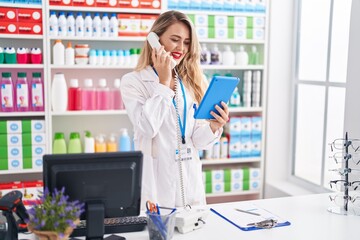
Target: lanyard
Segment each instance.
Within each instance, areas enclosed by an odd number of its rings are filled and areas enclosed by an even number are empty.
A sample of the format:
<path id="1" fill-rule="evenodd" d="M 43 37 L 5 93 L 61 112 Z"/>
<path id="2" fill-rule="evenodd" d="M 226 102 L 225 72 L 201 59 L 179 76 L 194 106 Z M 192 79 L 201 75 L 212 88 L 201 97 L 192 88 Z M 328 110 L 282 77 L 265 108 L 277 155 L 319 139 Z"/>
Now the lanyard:
<path id="1" fill-rule="evenodd" d="M 178 120 L 180 127 L 181 132 L 182 144 L 184 144 L 186 143 L 185 139 L 186 123 L 186 115 L 187 111 L 186 110 L 187 106 L 186 99 L 186 94 L 184 86 L 180 77 L 178 77 L 181 88 L 183 94 L 184 102 L 183 120 L 183 125 L 180 118 L 180 114 L 178 117 Z M 173 97 L 172 101 L 175 108 L 177 107 L 176 104 L 175 100 Z M 154 67 L 152 67 L 157 76 L 159 76 L 158 75 Z"/>

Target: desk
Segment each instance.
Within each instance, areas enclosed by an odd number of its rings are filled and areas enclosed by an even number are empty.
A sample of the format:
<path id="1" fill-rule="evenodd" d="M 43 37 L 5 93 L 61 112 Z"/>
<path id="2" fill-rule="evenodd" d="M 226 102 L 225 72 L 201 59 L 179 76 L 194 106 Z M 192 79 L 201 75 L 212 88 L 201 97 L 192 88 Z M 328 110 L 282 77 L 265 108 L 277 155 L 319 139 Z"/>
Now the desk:
<path id="1" fill-rule="evenodd" d="M 319 239 L 336 240 L 359 239 L 360 234 L 357 228 L 360 226 L 360 216 L 347 216 L 334 214 L 327 211 L 327 207 L 331 205 L 328 194 L 315 194 L 313 195 L 255 200 L 251 202 L 291 222 L 290 226 L 276 228 L 265 230 L 259 230 L 247 232 L 240 230 L 211 212 L 206 220 L 206 225 L 202 228 L 187 234 L 181 234 L 176 231 L 172 240 L 248 240 L 315 240 Z M 140 232 L 128 233 L 120 234 L 128 240 L 143 240 L 148 239 L 148 230 Z M 223 203 L 230 208 L 239 207 L 245 202 L 235 202 L 233 203 Z M 18 239 L 29 239 L 34 240 L 36 237 L 29 235 L 20 235 Z M 216 206 L 217 204 L 208 206 Z"/>

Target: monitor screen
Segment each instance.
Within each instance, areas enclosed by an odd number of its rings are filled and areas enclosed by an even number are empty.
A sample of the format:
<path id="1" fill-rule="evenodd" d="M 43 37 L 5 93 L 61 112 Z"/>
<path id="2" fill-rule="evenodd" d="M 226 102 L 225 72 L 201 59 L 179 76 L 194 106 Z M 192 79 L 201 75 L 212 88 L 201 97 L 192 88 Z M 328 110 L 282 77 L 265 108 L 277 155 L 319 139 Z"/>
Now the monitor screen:
<path id="1" fill-rule="evenodd" d="M 93 153 L 71 154 L 60 154 L 44 155 L 43 160 L 43 173 L 44 187 L 46 187 L 51 191 L 65 187 L 65 194 L 69 196 L 70 200 L 78 200 L 86 204 L 85 212 L 81 216 L 81 220 L 86 220 L 87 226 L 97 225 L 99 222 L 99 217 L 108 218 L 130 216 L 138 216 L 140 212 L 141 194 L 142 161 L 143 157 L 142 153 L 137 151 L 131 152 Z"/>

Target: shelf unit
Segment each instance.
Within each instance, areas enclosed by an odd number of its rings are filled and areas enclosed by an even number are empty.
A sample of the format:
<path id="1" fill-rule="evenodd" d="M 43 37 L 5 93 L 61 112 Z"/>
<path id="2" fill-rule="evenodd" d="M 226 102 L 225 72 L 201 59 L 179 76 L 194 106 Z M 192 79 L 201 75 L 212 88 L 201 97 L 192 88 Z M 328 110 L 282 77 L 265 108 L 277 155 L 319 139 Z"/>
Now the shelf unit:
<path id="1" fill-rule="evenodd" d="M 55 73 L 60 71 L 65 74 L 68 83 L 70 78 L 79 78 L 80 83 L 85 78 L 90 77 L 95 80 L 101 77 L 113 80 L 132 70 L 131 66 L 93 66 L 89 65 L 57 66 L 52 64 L 52 47 L 56 39 L 61 39 L 65 45 L 68 40 L 74 44 L 79 43 L 89 43 L 91 48 L 108 48 L 110 43 L 112 48 L 123 49 L 133 47 L 141 48 L 146 38 L 142 37 L 90 37 L 56 37 L 48 36 L 48 20 L 50 16 L 50 11 L 59 11 L 115 13 L 159 14 L 167 10 L 167 1 L 162 1 L 162 10 L 140 9 L 110 8 L 59 6 L 49 6 L 49 0 L 43 0 L 42 5 L 15 4 L 2 4 L 2 7 L 31 8 L 42 9 L 43 25 L 43 35 L 26 35 L 0 34 L 1 45 L 7 46 L 13 43 L 15 47 L 20 47 L 24 43 L 28 45 L 35 44 L 43 49 L 43 64 L 0 64 L 2 71 L 7 69 L 15 71 L 25 70 L 30 71 L 41 70 L 45 86 L 45 112 L 13 113 L 0 113 L 0 119 L 27 118 L 45 119 L 47 143 L 46 153 L 51 153 L 52 145 L 52 140 L 54 133 L 59 131 L 64 132 L 67 138 L 72 131 L 77 131 L 82 134 L 84 130 L 92 130 L 93 134 L 117 132 L 122 126 L 132 130 L 130 121 L 125 110 L 113 111 L 70 111 L 59 113 L 52 111 L 50 98 L 51 92 L 51 82 Z M 215 11 L 179 10 L 187 14 L 198 14 L 253 17 L 254 16 L 265 17 L 265 40 L 208 39 L 199 39 L 200 43 L 237 46 L 242 45 L 248 46 L 253 45 L 260 46 L 259 50 L 263 53 L 261 65 L 236 66 L 214 65 L 202 65 L 204 72 L 213 72 L 218 71 L 222 73 L 232 72 L 242 76 L 243 70 L 260 70 L 262 74 L 261 99 L 262 97 L 261 107 L 242 107 L 230 108 L 230 116 L 244 115 L 248 116 L 253 115 L 262 116 L 262 132 L 266 132 L 266 111 L 267 67 L 268 39 L 269 2 L 265 13 L 260 13 Z M 216 169 L 234 166 L 239 167 L 256 167 L 260 168 L 262 179 L 264 175 L 264 164 L 265 134 L 263 134 L 261 145 L 262 153 L 259 158 L 240 158 L 209 160 L 202 160 L 204 169 Z M 262 198 L 262 188 L 258 191 L 249 191 L 207 195 L 209 203 L 219 202 L 229 200 L 240 200 Z M 41 171 L 22 170 L 24 171 L 14 171 L 0 172 L 0 181 L 7 179 L 6 175 L 16 175 L 16 180 L 32 180 L 41 179 Z"/>

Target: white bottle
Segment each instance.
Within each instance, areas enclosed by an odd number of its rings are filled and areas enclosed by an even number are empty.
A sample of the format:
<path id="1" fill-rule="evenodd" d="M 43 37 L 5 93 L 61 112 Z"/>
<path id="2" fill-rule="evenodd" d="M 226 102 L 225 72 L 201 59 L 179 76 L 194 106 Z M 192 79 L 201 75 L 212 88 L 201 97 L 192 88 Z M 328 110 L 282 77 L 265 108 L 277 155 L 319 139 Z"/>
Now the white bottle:
<path id="1" fill-rule="evenodd" d="M 118 63 L 117 52 L 116 50 L 111 50 L 110 53 L 110 57 L 111 61 L 110 64 L 112 65 L 116 65 Z"/>
<path id="2" fill-rule="evenodd" d="M 67 108 L 68 98 L 68 93 L 66 81 L 63 73 L 55 73 L 51 88 L 51 98 L 52 108 L 54 112 L 65 112 Z"/>
<path id="3" fill-rule="evenodd" d="M 116 13 L 112 13 L 110 20 L 109 27 L 109 33 L 110 37 L 117 37 L 118 35 L 118 20 L 116 16 Z"/>
<path id="4" fill-rule="evenodd" d="M 94 153 L 95 151 L 95 140 L 93 136 L 92 136 L 90 131 L 85 131 L 84 144 L 84 153 Z"/>
<path id="5" fill-rule="evenodd" d="M 228 140 L 226 136 L 224 136 L 220 138 L 220 157 L 223 158 L 227 158 L 228 156 Z"/>
<path id="6" fill-rule="evenodd" d="M 222 56 L 223 62 L 222 60 L 223 65 L 232 66 L 235 64 L 235 55 L 231 49 L 229 45 L 225 45 L 224 48 L 224 53 L 223 51 Z"/>
<path id="7" fill-rule="evenodd" d="M 71 37 L 75 36 L 75 19 L 73 13 L 74 12 L 69 12 L 67 16 L 67 36 L 71 36 Z"/>
<path id="8" fill-rule="evenodd" d="M 220 144 L 219 142 L 215 142 L 215 144 L 213 146 L 212 158 L 215 159 L 219 159 L 220 157 Z"/>
<path id="9" fill-rule="evenodd" d="M 244 66 L 248 65 L 249 59 L 248 53 L 245 50 L 244 46 L 241 45 L 239 49 L 240 50 L 236 52 L 235 61 L 236 61 L 236 65 L 240 66 Z"/>
<path id="10" fill-rule="evenodd" d="M 58 24 L 58 19 L 56 13 L 57 12 L 51 11 L 49 21 L 49 36 L 58 36 L 59 25 Z"/>
<path id="11" fill-rule="evenodd" d="M 95 13 L 95 16 L 94 17 L 92 26 L 93 34 L 94 37 L 100 37 L 101 35 L 101 21 L 99 13 Z"/>
<path id="12" fill-rule="evenodd" d="M 67 20 L 65 16 L 65 13 L 64 12 L 60 12 L 59 14 L 58 23 L 58 36 L 67 36 Z"/>
<path id="13" fill-rule="evenodd" d="M 97 51 L 97 65 L 104 65 L 104 51 L 100 49 L 98 50 Z"/>
<path id="14" fill-rule="evenodd" d="M 75 63 L 75 52 L 74 48 L 72 48 L 71 42 L 68 42 L 67 49 L 66 47 L 65 54 L 65 65 L 74 65 Z"/>
<path id="15" fill-rule="evenodd" d="M 88 37 L 92 37 L 93 35 L 93 21 L 90 13 L 86 13 L 86 16 L 84 22 L 84 36 Z"/>
<path id="16" fill-rule="evenodd" d="M 106 50 L 103 52 L 104 56 L 104 65 L 106 66 L 110 66 L 111 62 L 110 51 L 108 50 Z"/>
<path id="17" fill-rule="evenodd" d="M 80 12 L 78 13 L 77 14 L 77 15 L 75 23 L 76 28 L 75 35 L 79 37 L 83 37 L 84 35 L 84 19 L 81 12 Z"/>
<path id="18" fill-rule="evenodd" d="M 104 37 L 109 37 L 110 27 L 110 21 L 107 13 L 104 13 L 101 21 L 101 36 Z"/>
<path id="19" fill-rule="evenodd" d="M 120 49 L 120 50 L 117 51 L 117 57 L 118 59 L 117 64 L 121 66 L 123 65 L 125 61 L 124 52 L 124 51 Z"/>
<path id="20" fill-rule="evenodd" d="M 61 41 L 62 40 L 56 40 L 54 45 L 53 48 L 53 64 L 56 65 L 64 65 L 65 63 L 65 48 Z"/>

